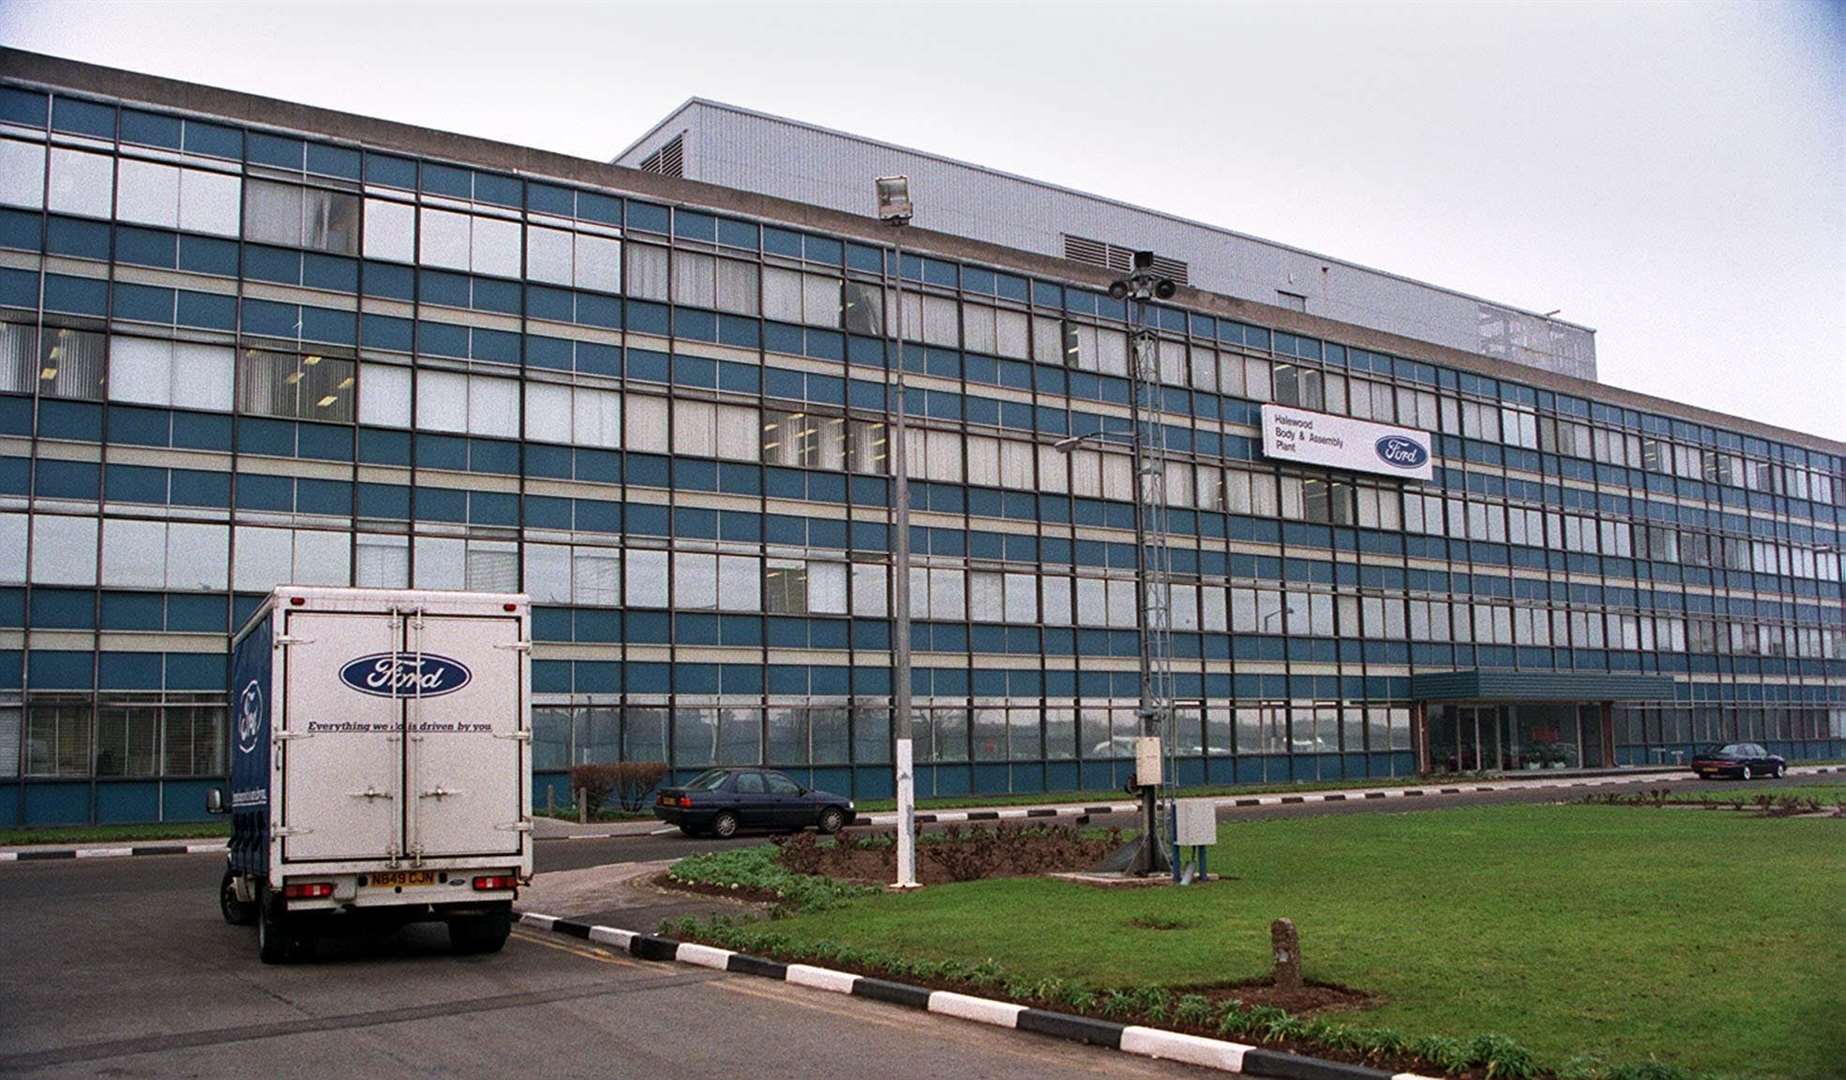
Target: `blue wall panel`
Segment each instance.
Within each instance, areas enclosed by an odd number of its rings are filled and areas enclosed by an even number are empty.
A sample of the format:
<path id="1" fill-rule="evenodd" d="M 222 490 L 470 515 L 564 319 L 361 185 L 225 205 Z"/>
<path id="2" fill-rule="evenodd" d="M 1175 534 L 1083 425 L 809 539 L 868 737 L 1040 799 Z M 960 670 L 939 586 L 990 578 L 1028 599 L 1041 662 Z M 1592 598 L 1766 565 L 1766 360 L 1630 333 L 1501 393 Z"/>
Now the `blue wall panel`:
<path id="1" fill-rule="evenodd" d="M 26 785 L 26 808 L 24 825 L 84 824 L 90 822 L 90 786 L 87 782 L 63 782 L 31 783 Z"/>
<path id="2" fill-rule="evenodd" d="M 152 821 L 158 817 L 160 806 L 159 782 L 154 780 L 140 781 L 115 781 L 98 783 L 96 793 L 96 821 L 103 823 Z"/>

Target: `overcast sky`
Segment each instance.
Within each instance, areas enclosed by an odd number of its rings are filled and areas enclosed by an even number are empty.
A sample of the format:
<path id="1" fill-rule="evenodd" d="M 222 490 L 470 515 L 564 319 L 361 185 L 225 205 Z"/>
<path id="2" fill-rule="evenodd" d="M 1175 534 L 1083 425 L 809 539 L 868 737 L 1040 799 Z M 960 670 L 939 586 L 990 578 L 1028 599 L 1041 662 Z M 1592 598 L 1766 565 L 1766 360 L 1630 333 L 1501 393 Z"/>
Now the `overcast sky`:
<path id="1" fill-rule="evenodd" d="M 1846 4 L 1673 3 L 952 3 L 790 2 L 325 4 L 0 2 L 0 40 L 17 47 L 607 160 L 688 96 L 704 96 L 888 140 L 1229 227 L 1595 327 L 1604 382 L 1829 436 L 1846 439 Z"/>

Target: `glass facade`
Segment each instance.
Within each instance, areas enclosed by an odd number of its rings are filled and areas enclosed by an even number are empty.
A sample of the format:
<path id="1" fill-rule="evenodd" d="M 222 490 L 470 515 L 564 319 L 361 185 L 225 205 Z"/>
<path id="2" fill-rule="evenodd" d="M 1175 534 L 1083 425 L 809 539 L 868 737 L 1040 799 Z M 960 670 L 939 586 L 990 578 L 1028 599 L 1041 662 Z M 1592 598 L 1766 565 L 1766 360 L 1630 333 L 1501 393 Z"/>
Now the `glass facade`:
<path id="1" fill-rule="evenodd" d="M 0 822 L 193 817 L 223 764 L 226 634 L 277 583 L 527 591 L 534 601 L 535 767 L 544 778 L 582 761 L 765 762 L 860 796 L 890 791 L 889 465 L 885 381 L 900 273 L 909 392 L 917 754 L 923 794 L 1117 788 L 1130 772 L 1137 692 L 1132 460 L 1106 441 L 1059 453 L 1057 439 L 1130 429 L 1129 312 L 1098 290 L 996 266 L 907 251 L 901 267 L 877 243 L 596 187 L 8 85 L 0 107 Z M 1605 401 L 1590 382 L 1569 392 L 1348 345 L 1167 305 L 1155 306 L 1169 503 L 1181 780 L 1203 782 L 1402 775 L 1422 766 L 1411 673 L 1476 668 L 1671 675 L 1674 699 L 1617 708 L 1608 739 L 1620 764 L 1712 739 L 1749 738 L 1796 757 L 1846 753 L 1846 636 L 1841 575 L 1846 463 L 1820 440 L 1777 441 Z M 1421 484 L 1272 465 L 1260 455 L 1258 411 L 1269 400 L 1434 431 L 1436 480 Z M 1523 768 L 1559 724 L 1496 713 L 1486 752 Z M 1575 759 L 1606 755 L 1576 734 Z"/>

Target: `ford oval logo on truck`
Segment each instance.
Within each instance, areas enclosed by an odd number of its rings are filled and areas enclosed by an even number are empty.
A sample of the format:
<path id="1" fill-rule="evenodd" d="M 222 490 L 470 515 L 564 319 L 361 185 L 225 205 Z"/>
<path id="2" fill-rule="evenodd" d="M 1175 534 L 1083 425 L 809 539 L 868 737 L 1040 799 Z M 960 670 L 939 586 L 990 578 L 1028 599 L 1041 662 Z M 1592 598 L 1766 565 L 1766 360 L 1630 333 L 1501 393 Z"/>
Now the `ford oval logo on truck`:
<path id="1" fill-rule="evenodd" d="M 371 654 L 351 660 L 340 669 L 339 678 L 351 688 L 362 693 L 385 697 L 433 697 L 454 692 L 466 686 L 472 679 L 471 671 L 457 660 L 432 653 L 400 653 Z"/>
<path id="2" fill-rule="evenodd" d="M 1426 463 L 1429 457 L 1427 449 L 1413 440 L 1399 436 L 1387 436 L 1377 440 L 1374 450 L 1380 459 L 1392 467 L 1402 469 L 1415 469 Z"/>

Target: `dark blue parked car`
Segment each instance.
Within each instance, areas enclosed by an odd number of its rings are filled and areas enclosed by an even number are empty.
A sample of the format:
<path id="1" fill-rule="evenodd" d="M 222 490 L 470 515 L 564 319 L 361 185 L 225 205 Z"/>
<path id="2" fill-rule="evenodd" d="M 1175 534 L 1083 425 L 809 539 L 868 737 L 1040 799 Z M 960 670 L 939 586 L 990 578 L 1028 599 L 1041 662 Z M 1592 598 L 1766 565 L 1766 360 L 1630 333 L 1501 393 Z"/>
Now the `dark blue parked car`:
<path id="1" fill-rule="evenodd" d="M 1782 777 L 1786 771 L 1786 760 L 1780 756 L 1772 754 L 1759 744 L 1741 742 L 1704 747 L 1694 755 L 1691 766 L 1696 773 L 1705 778 L 1728 776 L 1748 780 L 1759 777 Z"/>
<path id="2" fill-rule="evenodd" d="M 813 825 L 822 833 L 833 833 L 854 822 L 854 804 L 844 796 L 804 787 L 779 771 L 757 768 L 717 768 L 708 770 L 683 785 L 659 790 L 655 805 L 655 815 L 690 836 L 710 834 L 723 838 L 733 836 L 741 829 L 797 831 Z"/>

